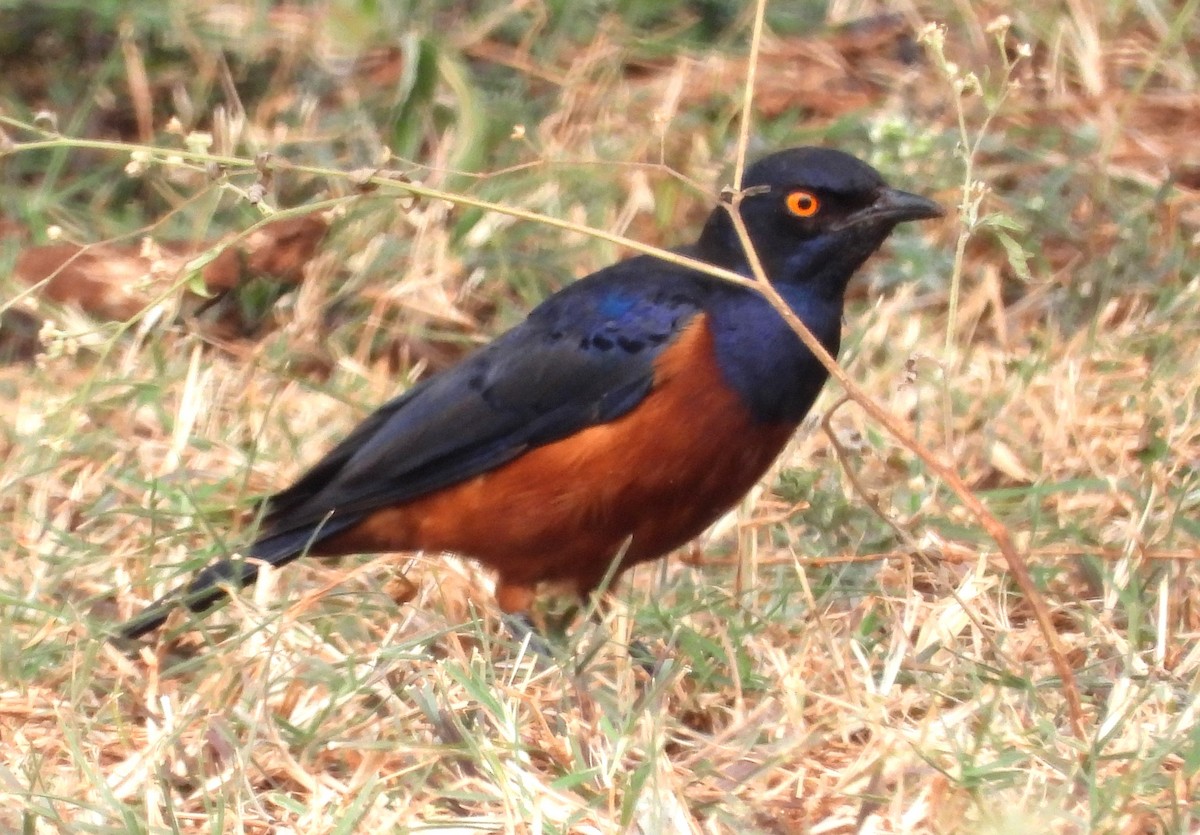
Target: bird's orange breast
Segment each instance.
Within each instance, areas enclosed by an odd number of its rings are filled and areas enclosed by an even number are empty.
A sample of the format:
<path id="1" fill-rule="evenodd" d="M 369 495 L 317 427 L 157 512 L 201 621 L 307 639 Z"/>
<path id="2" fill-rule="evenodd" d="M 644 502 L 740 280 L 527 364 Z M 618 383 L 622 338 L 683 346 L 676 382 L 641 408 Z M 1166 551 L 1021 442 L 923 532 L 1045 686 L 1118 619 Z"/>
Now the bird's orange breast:
<path id="1" fill-rule="evenodd" d="M 701 314 L 656 360 L 654 385 L 641 404 L 620 418 L 532 450 L 494 470 L 412 501 L 374 512 L 355 527 L 320 544 L 320 554 L 421 550 L 454 552 L 475 558 L 499 572 L 501 606 L 509 610 L 526 608 L 533 586 L 544 580 L 570 581 L 584 594 L 601 582 L 626 539 L 631 540 L 621 567 L 660 556 L 693 538 L 740 498 L 768 468 L 796 427 L 792 423 L 764 425 L 755 421 L 735 393 L 721 379 L 708 320 Z"/>

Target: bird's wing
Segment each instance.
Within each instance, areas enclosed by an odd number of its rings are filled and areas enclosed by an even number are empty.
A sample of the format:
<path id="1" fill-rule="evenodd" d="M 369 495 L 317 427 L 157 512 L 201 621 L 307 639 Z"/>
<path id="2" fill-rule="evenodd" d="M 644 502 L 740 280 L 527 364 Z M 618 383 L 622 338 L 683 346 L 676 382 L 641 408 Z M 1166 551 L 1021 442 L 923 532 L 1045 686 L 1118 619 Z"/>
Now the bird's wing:
<path id="1" fill-rule="evenodd" d="M 344 522 L 383 507 L 403 502 L 467 479 L 512 460 L 530 448 L 556 441 L 587 427 L 616 419 L 638 404 L 653 385 L 655 359 L 700 309 L 701 284 L 678 277 L 664 281 L 661 263 L 639 259 L 628 261 L 572 285 L 535 309 L 526 321 L 455 367 L 428 380 L 382 406 L 293 485 L 270 499 L 266 518 L 270 536 L 315 527 L 337 517 Z"/>

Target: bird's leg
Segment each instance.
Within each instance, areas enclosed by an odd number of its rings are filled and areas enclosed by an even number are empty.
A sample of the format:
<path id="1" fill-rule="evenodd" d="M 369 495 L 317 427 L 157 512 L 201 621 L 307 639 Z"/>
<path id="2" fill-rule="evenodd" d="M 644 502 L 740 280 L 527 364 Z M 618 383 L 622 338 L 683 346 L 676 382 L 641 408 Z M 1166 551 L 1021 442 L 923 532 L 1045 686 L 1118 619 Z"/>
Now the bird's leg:
<path id="1" fill-rule="evenodd" d="M 496 591 L 497 601 L 503 613 L 503 622 L 510 634 L 518 644 L 527 644 L 530 650 L 540 658 L 549 661 L 561 661 L 561 652 L 556 654 L 550 640 L 536 625 L 530 615 L 535 597 L 535 588 L 530 585 L 513 582 L 501 576 L 498 581 Z M 587 620 L 596 625 L 602 625 L 603 616 L 611 609 L 611 599 L 605 590 L 595 587 L 581 592 L 581 600 L 586 601 L 590 598 L 594 601 L 591 605 L 572 606 L 563 617 L 560 626 L 572 619 L 582 610 L 586 612 Z M 632 662 L 652 677 L 658 669 L 659 663 L 654 654 L 644 642 L 634 636 L 628 643 L 627 650 Z M 600 648 L 597 644 L 580 662 L 585 666 Z"/>
<path id="2" fill-rule="evenodd" d="M 631 661 L 639 667 L 648 675 L 653 678 L 661 667 L 661 663 L 655 656 L 647 644 L 638 638 L 633 636 L 627 646 Z"/>
<path id="3" fill-rule="evenodd" d="M 631 661 L 649 675 L 653 677 L 659 666 L 659 662 L 648 646 L 639 637 L 631 635 L 626 646 L 627 651 Z M 613 598 L 608 591 L 599 592 L 595 600 L 595 605 L 590 607 L 589 614 L 591 620 L 599 624 L 603 619 L 613 608 Z"/>
<path id="4" fill-rule="evenodd" d="M 606 575 L 598 582 L 587 583 L 580 581 L 576 588 L 577 594 L 584 603 L 582 608 L 588 621 L 596 625 L 601 625 L 605 616 L 612 611 L 615 598 L 612 595 L 612 585 L 616 575 L 620 560 L 632 541 L 628 538 Z M 632 662 L 652 677 L 660 666 L 654 654 L 645 643 L 635 636 L 630 636 L 625 648 Z"/>
<path id="5" fill-rule="evenodd" d="M 531 585 L 513 582 L 501 576 L 498 580 L 496 590 L 496 599 L 503 614 L 502 619 L 507 630 L 519 645 L 527 645 L 530 650 L 542 660 L 557 660 L 545 637 L 538 629 L 530 614 L 535 597 L 535 588 Z"/>
<path id="6" fill-rule="evenodd" d="M 506 612 L 502 614 L 502 620 L 506 628 L 518 645 L 524 645 L 542 661 L 556 661 L 557 657 L 546 639 L 537 628 L 528 612 Z"/>

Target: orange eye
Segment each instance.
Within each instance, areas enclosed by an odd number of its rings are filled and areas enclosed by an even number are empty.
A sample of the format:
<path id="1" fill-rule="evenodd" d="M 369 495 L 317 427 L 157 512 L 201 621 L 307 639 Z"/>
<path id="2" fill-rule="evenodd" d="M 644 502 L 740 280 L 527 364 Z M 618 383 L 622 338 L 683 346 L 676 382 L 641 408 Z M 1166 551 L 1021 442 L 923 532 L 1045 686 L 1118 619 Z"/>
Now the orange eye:
<path id="1" fill-rule="evenodd" d="M 795 216 L 805 218 L 811 217 L 819 211 L 820 201 L 813 193 L 805 191 L 793 191 L 787 195 L 786 204 L 789 211 Z"/>

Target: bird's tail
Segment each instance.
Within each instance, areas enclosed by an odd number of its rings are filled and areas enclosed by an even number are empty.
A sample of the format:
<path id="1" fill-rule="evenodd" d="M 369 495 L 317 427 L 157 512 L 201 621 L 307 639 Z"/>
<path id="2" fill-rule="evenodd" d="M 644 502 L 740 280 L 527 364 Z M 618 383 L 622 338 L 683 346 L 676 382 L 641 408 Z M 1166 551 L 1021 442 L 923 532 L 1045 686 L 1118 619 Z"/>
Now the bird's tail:
<path id="1" fill-rule="evenodd" d="M 186 585 L 169 593 L 120 626 L 117 633 L 121 638 L 129 640 L 137 639 L 161 627 L 175 608 L 182 605 L 192 612 L 199 614 L 205 612 L 229 594 L 228 589 L 245 587 L 255 581 L 263 564 L 275 567 L 286 565 L 308 552 L 315 543 L 348 527 L 356 520 L 352 519 L 328 519 L 318 531 L 308 528 L 269 534 L 257 540 L 248 550 L 245 559 L 225 559 L 212 564 L 205 568 Z"/>

